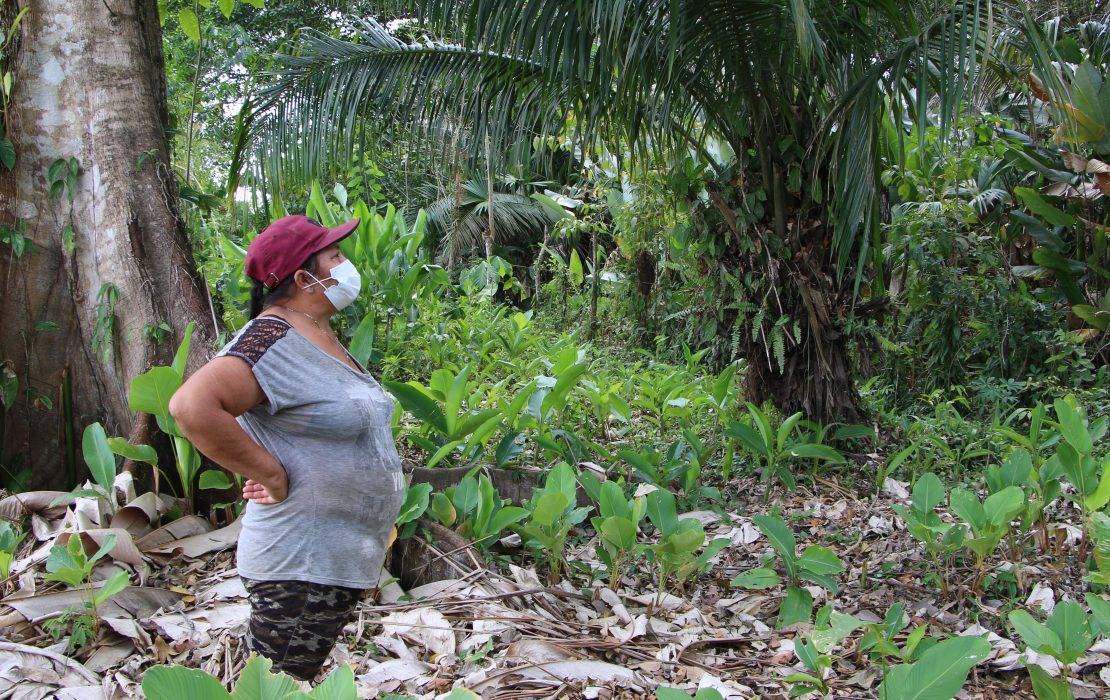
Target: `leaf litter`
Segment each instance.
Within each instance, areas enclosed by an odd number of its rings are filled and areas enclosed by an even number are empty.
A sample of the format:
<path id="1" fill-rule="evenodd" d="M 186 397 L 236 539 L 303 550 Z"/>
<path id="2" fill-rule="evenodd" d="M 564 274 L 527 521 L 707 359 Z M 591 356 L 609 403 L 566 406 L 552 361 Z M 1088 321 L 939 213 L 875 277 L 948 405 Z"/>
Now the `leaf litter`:
<path id="1" fill-rule="evenodd" d="M 729 541 L 712 570 L 680 591 L 659 584 L 647 569 L 624 576 L 616 592 L 584 576 L 546 586 L 534 568 L 510 563 L 405 591 L 390 578 L 358 607 L 322 673 L 342 663 L 353 667 L 361 698 L 395 692 L 433 699 L 461 686 L 490 698 L 563 697 L 601 698 L 650 697 L 658 685 L 694 691 L 710 688 L 727 698 L 786 698 L 791 686 L 784 677 L 803 670 L 794 641 L 814 630 L 809 622 L 774 629 L 783 587 L 747 591 L 729 586 L 732 576 L 762 565 L 773 549 L 745 513 L 759 514 L 767 508 L 751 496 L 761 489 L 740 479 L 738 512 L 693 511 L 682 515 L 704 524 L 708 541 L 721 536 Z M 30 512 L 33 529 L 15 561 L 0 604 L 0 698 L 139 698 L 143 671 L 156 663 L 173 663 L 202 668 L 228 685 L 246 662 L 242 647 L 250 607 L 233 562 L 239 522 L 216 528 L 203 518 L 188 516 L 160 525 L 167 504 L 145 493 L 111 516 L 83 498 L 65 508 L 52 504 L 58 492 L 36 492 L 0 499 L 0 515 L 13 520 Z M 859 498 L 835 482 L 819 479 L 813 491 L 803 489 L 779 504 L 802 549 L 813 543 L 831 547 L 847 566 L 839 593 L 808 587 L 818 606 L 825 602 L 866 622 L 880 622 L 891 605 L 902 602 L 913 625 L 928 625 L 929 635 L 985 636 L 992 644 L 991 656 L 975 669 L 958 698 L 1033 698 L 1025 665 L 1034 662 L 1056 677 L 1062 672 L 1056 660 L 1028 649 L 1004 623 L 1005 613 L 1019 603 L 1043 616 L 1061 601 L 1082 599 L 1082 572 L 1056 552 L 1076 545 L 1070 521 L 1049 529 L 1054 540 L 1044 555 L 1025 558 L 1017 597 L 1012 602 L 999 594 L 972 595 L 973 571 L 953 571 L 947 597 L 926 580 L 931 563 L 889 507 L 910 500 L 907 484 L 888 479 L 879 495 Z M 42 569 L 51 546 L 79 533 L 86 548 L 98 546 L 107 532 L 116 533 L 119 552 L 101 562 L 93 580 L 105 579 L 109 568 L 128 570 L 142 585 L 130 585 L 101 606 L 102 632 L 96 643 L 67 656 L 68 638 L 53 640 L 41 624 L 83 600 L 81 591 L 37 586 L 34 573 Z M 833 649 L 833 666 L 825 674 L 831 697 L 875 697 L 882 672 L 859 651 L 859 630 Z M 1110 646 L 1104 640 L 1068 669 L 1075 698 L 1105 697 L 1110 682 Z M 587 528 L 566 555 L 581 571 L 600 570 L 594 534 Z"/>

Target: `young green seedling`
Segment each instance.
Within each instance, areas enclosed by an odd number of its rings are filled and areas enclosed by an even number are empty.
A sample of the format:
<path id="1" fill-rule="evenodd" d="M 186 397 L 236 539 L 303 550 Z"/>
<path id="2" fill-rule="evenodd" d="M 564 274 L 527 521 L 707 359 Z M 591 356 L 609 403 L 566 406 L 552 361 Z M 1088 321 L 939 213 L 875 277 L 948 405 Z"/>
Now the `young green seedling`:
<path id="1" fill-rule="evenodd" d="M 777 627 L 781 628 L 794 623 L 808 620 L 812 611 L 813 601 L 812 595 L 799 584 L 803 580 L 808 580 L 833 593 L 838 591 L 836 576 L 845 570 L 844 563 L 829 549 L 819 545 L 810 545 L 799 558 L 797 554 L 797 544 L 791 529 L 779 515 L 759 515 L 752 518 L 754 524 L 768 539 L 780 558 L 783 570 L 788 580 L 787 596 L 780 609 Z M 777 572 L 770 567 L 762 566 L 740 574 L 732 580 L 731 585 L 748 589 L 769 588 L 782 582 Z"/>
<path id="2" fill-rule="evenodd" d="M 591 522 L 598 536 L 602 546 L 598 551 L 598 556 L 606 566 L 609 573 L 609 587 L 616 591 L 620 577 L 637 551 L 638 527 L 646 512 L 644 496 L 628 500 L 619 485 L 611 481 L 605 481 L 600 487 L 598 506 L 599 515 L 592 518 Z"/>

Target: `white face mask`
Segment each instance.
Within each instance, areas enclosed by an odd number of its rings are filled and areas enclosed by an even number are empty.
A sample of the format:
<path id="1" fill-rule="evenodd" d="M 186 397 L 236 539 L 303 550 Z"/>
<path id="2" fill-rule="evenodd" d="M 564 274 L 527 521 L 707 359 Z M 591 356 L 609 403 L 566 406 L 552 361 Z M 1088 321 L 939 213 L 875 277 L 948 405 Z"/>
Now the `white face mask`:
<path id="1" fill-rule="evenodd" d="M 333 305 L 336 311 L 340 311 L 352 303 L 357 297 L 361 288 L 361 275 L 350 260 L 345 261 L 332 268 L 327 278 L 317 279 L 313 276 L 316 281 L 302 289 L 307 289 L 316 284 L 321 284 L 328 280 L 335 280 L 338 284 L 324 288 L 324 294 Z"/>

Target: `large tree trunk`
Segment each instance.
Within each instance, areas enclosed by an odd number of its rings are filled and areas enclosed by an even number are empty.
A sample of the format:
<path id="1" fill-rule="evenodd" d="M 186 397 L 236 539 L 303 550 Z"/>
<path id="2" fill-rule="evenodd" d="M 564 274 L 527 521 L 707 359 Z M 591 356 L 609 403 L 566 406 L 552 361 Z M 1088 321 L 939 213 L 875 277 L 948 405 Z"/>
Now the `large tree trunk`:
<path id="1" fill-rule="evenodd" d="M 111 434 L 147 440 L 150 421 L 136 421 L 126 402 L 131 378 L 155 364 L 168 364 L 189 320 L 198 321 L 194 347 L 207 348 L 215 336 L 211 307 L 178 218 L 177 193 L 169 162 L 166 135 L 165 73 L 156 0 L 0 0 L 5 31 L 20 8 L 30 6 L 6 54 L 13 79 L 13 100 L 4 118 L 18 157 L 14 172 L 0 171 L 0 225 L 21 230 L 39 250 L 17 258 L 6 248 L 0 300 L 0 361 L 9 360 L 19 378 L 20 399 L 7 417 L 2 455 L 22 454 L 33 472 L 32 487 L 65 486 L 65 425 L 72 426 L 78 445 L 83 427 L 99 419 Z M 55 160 L 73 158 L 81 167 L 72 187 L 52 199 L 47 174 Z M 72 415 L 66 415 L 59 399 L 67 369 L 72 387 Z M 173 328 L 172 336 L 157 344 L 145 330 L 165 321 Z M 114 285 L 119 299 L 111 314 L 98 296 Z M 97 334 L 111 343 L 101 359 L 92 349 Z M 45 321 L 58 325 L 58 331 L 43 330 Z"/>

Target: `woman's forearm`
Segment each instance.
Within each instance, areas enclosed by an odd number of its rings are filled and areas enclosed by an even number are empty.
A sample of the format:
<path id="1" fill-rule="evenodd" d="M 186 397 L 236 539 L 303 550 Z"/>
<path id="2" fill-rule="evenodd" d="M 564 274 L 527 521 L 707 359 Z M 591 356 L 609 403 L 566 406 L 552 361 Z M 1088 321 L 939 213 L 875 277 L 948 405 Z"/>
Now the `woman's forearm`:
<path id="1" fill-rule="evenodd" d="M 248 436 L 233 416 L 216 402 L 203 406 L 197 406 L 195 401 L 183 401 L 175 404 L 171 402 L 171 412 L 182 432 L 200 452 L 224 468 L 265 485 L 272 484 L 285 478 L 284 470 L 280 462 Z"/>

